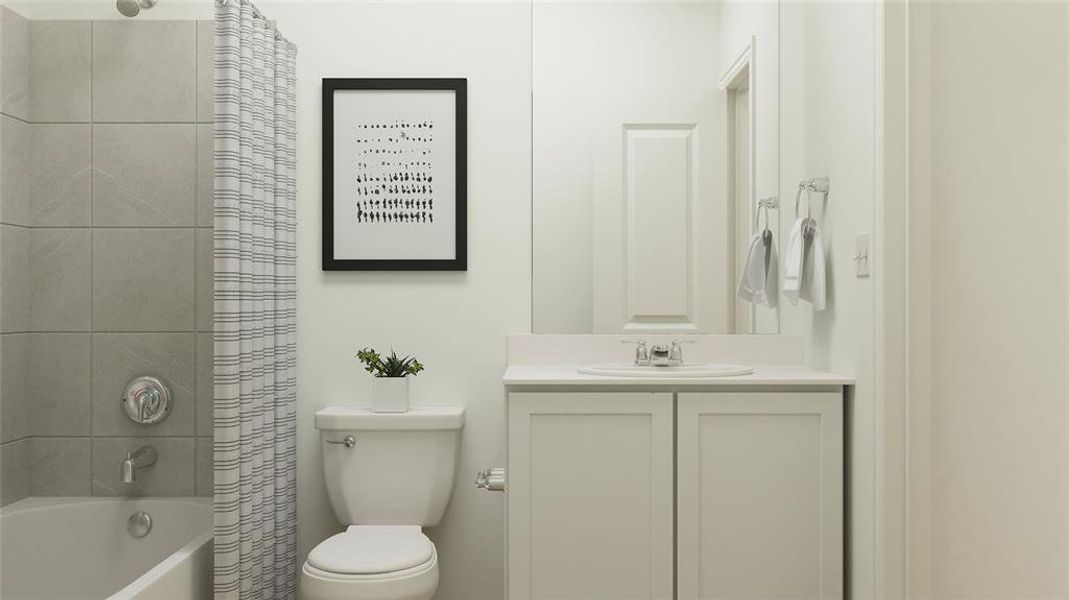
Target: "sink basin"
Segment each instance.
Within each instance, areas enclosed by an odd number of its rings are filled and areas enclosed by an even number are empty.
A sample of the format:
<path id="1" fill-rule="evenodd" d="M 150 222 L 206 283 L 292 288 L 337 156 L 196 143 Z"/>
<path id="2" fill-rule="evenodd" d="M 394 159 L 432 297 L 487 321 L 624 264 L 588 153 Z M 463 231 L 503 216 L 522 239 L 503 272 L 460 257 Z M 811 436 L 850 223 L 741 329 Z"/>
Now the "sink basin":
<path id="1" fill-rule="evenodd" d="M 655 378 L 701 378 L 739 376 L 754 373 L 752 368 L 743 366 L 722 364 L 688 364 L 681 366 L 643 366 L 621 363 L 592 365 L 578 368 L 578 372 L 583 374 L 618 377 Z"/>

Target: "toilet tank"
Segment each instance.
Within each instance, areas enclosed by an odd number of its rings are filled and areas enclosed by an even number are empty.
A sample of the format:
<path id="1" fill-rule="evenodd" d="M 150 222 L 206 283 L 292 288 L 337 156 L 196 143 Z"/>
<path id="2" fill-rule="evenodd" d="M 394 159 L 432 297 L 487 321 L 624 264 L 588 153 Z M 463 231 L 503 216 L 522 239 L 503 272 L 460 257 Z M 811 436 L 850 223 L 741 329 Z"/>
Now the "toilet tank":
<path id="1" fill-rule="evenodd" d="M 375 413 L 366 408 L 350 407 L 327 407 L 315 413 L 315 428 L 319 430 L 325 481 L 329 499 L 338 520 L 345 525 L 417 525 L 429 527 L 439 523 L 451 496 L 464 413 L 460 407 L 436 407 L 414 408 L 404 413 Z"/>

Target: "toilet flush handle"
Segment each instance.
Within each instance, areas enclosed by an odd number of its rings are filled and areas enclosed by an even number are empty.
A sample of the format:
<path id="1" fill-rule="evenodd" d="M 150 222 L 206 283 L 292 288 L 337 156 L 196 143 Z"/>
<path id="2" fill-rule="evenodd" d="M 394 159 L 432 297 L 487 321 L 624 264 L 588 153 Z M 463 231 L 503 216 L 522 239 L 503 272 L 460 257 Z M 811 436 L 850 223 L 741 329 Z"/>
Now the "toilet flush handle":
<path id="1" fill-rule="evenodd" d="M 506 473 L 504 468 L 491 468 L 478 472 L 475 484 L 477 488 L 484 489 L 488 491 L 505 491 L 506 477 Z"/>
<path id="2" fill-rule="evenodd" d="M 355 445 L 355 438 L 351 435 L 347 435 L 341 440 L 324 440 L 329 444 L 338 444 L 343 445 L 347 448 L 353 448 Z"/>

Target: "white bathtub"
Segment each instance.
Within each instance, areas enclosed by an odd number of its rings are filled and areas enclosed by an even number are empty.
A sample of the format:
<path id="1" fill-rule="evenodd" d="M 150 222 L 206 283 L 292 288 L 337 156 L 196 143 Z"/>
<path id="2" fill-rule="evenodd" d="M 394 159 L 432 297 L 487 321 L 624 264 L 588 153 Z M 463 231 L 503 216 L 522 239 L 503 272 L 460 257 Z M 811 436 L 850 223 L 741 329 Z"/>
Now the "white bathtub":
<path id="1" fill-rule="evenodd" d="M 93 599 L 126 600 L 137 599 L 198 600 L 212 596 L 212 508 L 208 498 L 27 498 L 0 509 L 0 595 L 4 600 L 49 599 L 89 600 Z M 128 518 L 137 511 L 144 511 L 152 517 L 152 529 L 144 538 L 134 538 L 127 530 Z"/>

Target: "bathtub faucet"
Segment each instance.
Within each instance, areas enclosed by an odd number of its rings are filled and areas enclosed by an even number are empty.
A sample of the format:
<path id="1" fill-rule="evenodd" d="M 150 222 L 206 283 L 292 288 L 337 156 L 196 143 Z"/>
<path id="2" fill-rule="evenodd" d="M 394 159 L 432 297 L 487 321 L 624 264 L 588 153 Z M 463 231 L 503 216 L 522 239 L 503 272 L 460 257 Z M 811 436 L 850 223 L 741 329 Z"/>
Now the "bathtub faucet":
<path id="1" fill-rule="evenodd" d="M 143 446 L 132 453 L 128 453 L 126 457 L 122 462 L 121 470 L 123 483 L 133 483 L 135 480 L 135 473 L 136 469 L 149 467 L 155 464 L 157 459 L 157 452 L 152 446 Z"/>

